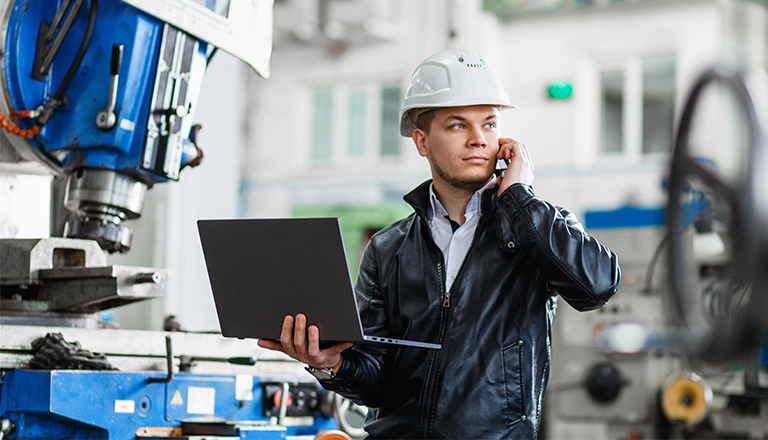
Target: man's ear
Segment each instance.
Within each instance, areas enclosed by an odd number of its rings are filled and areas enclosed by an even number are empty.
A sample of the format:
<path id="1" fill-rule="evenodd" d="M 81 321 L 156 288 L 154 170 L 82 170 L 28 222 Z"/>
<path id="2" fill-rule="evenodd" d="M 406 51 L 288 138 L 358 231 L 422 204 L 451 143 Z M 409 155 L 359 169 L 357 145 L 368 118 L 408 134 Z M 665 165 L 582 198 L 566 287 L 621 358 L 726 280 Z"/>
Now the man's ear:
<path id="1" fill-rule="evenodd" d="M 426 138 L 426 134 L 423 130 L 419 129 L 415 129 L 412 136 L 413 141 L 416 146 L 418 153 L 423 157 L 427 157 Z"/>

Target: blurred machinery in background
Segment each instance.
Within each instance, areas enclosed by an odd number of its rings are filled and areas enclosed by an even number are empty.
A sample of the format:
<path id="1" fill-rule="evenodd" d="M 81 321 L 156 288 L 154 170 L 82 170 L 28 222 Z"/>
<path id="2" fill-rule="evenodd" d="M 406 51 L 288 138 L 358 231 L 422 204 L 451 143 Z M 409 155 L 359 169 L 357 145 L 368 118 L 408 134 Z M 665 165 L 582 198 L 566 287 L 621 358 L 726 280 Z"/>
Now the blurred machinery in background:
<path id="1" fill-rule="evenodd" d="M 622 286 L 605 308 L 580 314 L 564 304 L 558 308 L 553 333 L 553 367 L 547 391 L 544 428 L 544 438 L 559 439 L 649 439 L 664 438 L 659 432 L 659 424 L 665 422 L 658 406 L 659 391 L 667 377 L 680 370 L 682 359 L 669 349 L 641 350 L 644 341 L 620 336 L 621 350 L 610 350 L 598 344 L 597 339 L 605 330 L 621 324 L 631 323 L 641 328 L 662 326 L 666 323 L 661 280 L 666 272 L 662 264 L 653 265 L 654 256 L 664 236 L 663 228 L 656 225 L 628 226 L 625 215 L 621 212 L 604 214 L 615 216 L 604 229 L 587 226 L 590 233 L 619 255 L 622 272 Z"/>
<path id="2" fill-rule="evenodd" d="M 666 227 L 621 227 L 621 221 L 612 229 L 590 231 L 621 257 L 623 277 L 620 293 L 602 310 L 580 314 L 561 307 L 555 330 L 554 364 L 548 393 L 546 438 L 645 439 L 751 439 L 768 438 L 768 351 L 766 333 L 768 326 L 768 292 L 764 280 L 768 258 L 768 142 L 765 134 L 768 91 L 765 73 L 746 72 L 736 64 L 725 63 L 705 71 L 692 88 L 679 123 L 668 183 L 669 201 L 666 211 Z M 721 105 L 722 117 L 715 128 L 696 124 L 695 111 L 705 103 Z M 692 136 L 693 130 L 725 132 L 728 143 L 713 142 L 714 136 Z M 701 99 L 708 88 L 712 94 Z"/>
<path id="3" fill-rule="evenodd" d="M 64 237 L 0 238 L 0 439 L 27 438 L 285 438 L 324 435 L 328 438 L 344 438 L 333 415 L 348 406 L 321 390 L 299 364 L 259 348 L 254 341 L 230 341 L 218 335 L 185 333 L 169 323 L 166 332 L 118 330 L 102 320 L 100 311 L 162 295 L 169 273 L 164 269 L 107 265 L 106 253 L 129 251 L 133 234 L 125 222 L 140 217 L 146 191 L 158 183 L 179 180 L 181 170 L 203 160 L 192 121 L 205 69 L 217 49 L 224 49 L 247 63 L 263 77 L 268 77 L 272 32 L 272 0 L 235 1 L 223 0 L 1 0 L 2 51 L 0 125 L 5 134 L 0 142 L 0 181 L 24 185 L 24 175 L 51 175 L 65 187 L 63 202 L 68 211 Z M 0 212 L 0 237 L 13 237 L 21 212 Z M 66 211 L 54 208 L 54 225 Z"/>
<path id="4" fill-rule="evenodd" d="M 764 70 L 749 71 L 734 63 L 721 63 L 704 72 L 693 85 L 680 119 L 670 171 L 667 222 L 669 237 L 669 270 L 668 333 L 675 335 L 666 342 L 681 344 L 687 355 L 686 370 L 671 377 L 664 384 L 661 404 L 667 418 L 684 425 L 683 434 L 692 438 L 706 436 L 722 438 L 768 438 L 768 333 L 768 287 L 765 268 L 768 262 L 768 147 L 766 111 L 768 107 L 768 79 Z M 715 89 L 728 98 L 727 105 L 732 111 L 731 124 L 722 124 L 721 130 L 732 133 L 732 141 L 724 145 L 711 145 L 693 137 L 694 123 L 706 90 Z"/>

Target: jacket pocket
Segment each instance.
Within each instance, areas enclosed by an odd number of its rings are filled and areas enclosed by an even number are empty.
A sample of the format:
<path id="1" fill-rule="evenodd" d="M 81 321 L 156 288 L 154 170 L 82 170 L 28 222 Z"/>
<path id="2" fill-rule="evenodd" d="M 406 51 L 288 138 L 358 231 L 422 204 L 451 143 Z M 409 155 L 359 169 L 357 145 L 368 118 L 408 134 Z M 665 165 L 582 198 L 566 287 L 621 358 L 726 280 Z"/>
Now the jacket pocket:
<path id="1" fill-rule="evenodd" d="M 524 420 L 525 408 L 524 404 L 525 400 L 522 373 L 522 341 L 519 341 L 502 349 L 502 371 L 506 405 L 505 414 L 507 418 L 507 422 L 510 426 Z"/>
<path id="2" fill-rule="evenodd" d="M 501 212 L 496 212 L 495 215 L 497 220 L 496 225 L 497 239 L 498 247 L 505 252 L 509 254 L 512 254 L 516 252 L 519 244 L 517 239 L 513 233 L 510 222 L 506 216 Z"/>

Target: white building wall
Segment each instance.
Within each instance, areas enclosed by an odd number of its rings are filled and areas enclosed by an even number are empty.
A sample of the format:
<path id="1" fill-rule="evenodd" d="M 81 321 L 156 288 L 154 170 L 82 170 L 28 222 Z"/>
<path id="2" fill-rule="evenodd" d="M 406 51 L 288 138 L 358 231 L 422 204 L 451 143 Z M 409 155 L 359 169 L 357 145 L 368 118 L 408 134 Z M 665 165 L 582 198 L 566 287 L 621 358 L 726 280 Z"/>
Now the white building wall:
<path id="1" fill-rule="evenodd" d="M 339 7 L 356 3 L 374 5 L 360 14 L 382 15 L 396 31 L 347 48 L 340 56 L 330 56 L 324 45 L 301 43 L 287 33 L 301 21 L 316 18 L 316 0 L 287 1 L 281 5 L 296 6 L 299 13 L 278 4 L 275 8 L 275 38 L 271 79 L 264 80 L 225 53 L 218 53 L 206 75 L 196 120 L 205 126 L 199 137 L 207 158 L 199 168 L 184 170 L 178 183 L 159 185 L 149 193 L 143 218 L 137 223 L 134 250 L 126 256 L 112 256 L 113 264 L 147 265 L 172 269 L 164 300 L 114 309 L 115 319 L 127 328 L 158 328 L 165 314 L 180 314 L 183 324 L 192 330 L 215 330 L 217 325 L 194 222 L 201 217 L 289 217 L 296 207 L 316 204 L 364 206 L 396 200 L 430 175 L 426 160 L 417 154 L 410 139 L 401 137 L 402 155 L 397 159 L 377 157 L 371 144 L 368 156 L 322 164 L 311 163 L 313 87 L 337 84 L 340 88 L 399 81 L 404 91 L 413 68 L 424 58 L 446 48 L 466 48 L 484 55 L 498 72 L 517 109 L 503 112 L 502 131 L 530 146 L 536 168 L 535 191 L 547 200 L 567 207 L 581 217 L 587 210 L 614 209 L 628 203 L 646 207 L 662 207 L 666 201 L 661 182 L 667 170 L 667 156 L 598 158 L 599 67 L 606 62 L 617 62 L 650 53 L 674 53 L 677 58 L 678 110 L 694 77 L 727 48 L 738 48 L 757 65 L 765 62 L 766 9 L 758 4 L 719 0 L 661 1 L 590 7 L 579 11 L 529 14 L 503 21 L 480 10 L 481 1 L 410 0 L 337 2 Z M 575 92 L 571 100 L 555 101 L 546 98 L 546 85 L 561 78 L 573 81 Z M 336 130 L 343 134 L 345 121 L 342 117 Z M 708 117 L 713 123 L 719 116 L 712 111 Z M 371 115 L 371 127 L 379 122 Z"/>
<path id="2" fill-rule="evenodd" d="M 517 109 L 503 112 L 503 132 L 530 145 L 536 169 L 535 190 L 544 198 L 569 208 L 581 217 L 587 210 L 616 208 L 628 203 L 649 207 L 663 207 L 665 198 L 661 182 L 667 170 L 666 156 L 599 158 L 597 154 L 598 71 L 602 64 L 654 53 L 675 53 L 677 62 L 678 111 L 687 90 L 699 72 L 726 50 L 736 51 L 758 66 L 765 66 L 767 16 L 763 4 L 730 0 L 650 1 L 587 7 L 579 10 L 521 15 L 504 21 L 480 10 L 481 0 L 408 0 L 334 1 L 337 13 L 347 7 L 364 19 L 377 18 L 387 23 L 377 35 L 352 44 L 335 57 L 323 45 L 300 42 L 291 34 L 299 23 L 316 19 L 317 0 L 286 0 L 275 5 L 275 39 L 271 79 L 264 80 L 222 51 L 216 57 L 206 75 L 196 120 L 205 126 L 199 137 L 207 157 L 199 169 L 183 170 L 180 182 L 158 185 L 149 193 L 143 218 L 131 226 L 137 231 L 133 250 L 125 256 L 112 256 L 111 264 L 147 265 L 172 269 L 166 298 L 156 304 L 139 304 L 114 310 L 117 319 L 126 328 L 158 328 L 164 314 L 177 313 L 190 329 L 210 330 L 217 327 L 194 222 L 199 218 L 248 216 L 261 217 L 289 216 L 296 206 L 325 203 L 362 206 L 395 200 L 430 175 L 426 160 L 417 155 L 410 139 L 401 138 L 401 157 L 382 159 L 372 152 L 368 156 L 319 165 L 311 163 L 312 121 L 311 88 L 322 85 L 353 86 L 395 81 L 405 89 L 412 70 L 425 57 L 445 48 L 462 47 L 483 54 L 499 73 Z M 47 236 L 48 177 L 43 177 L 35 190 L 35 208 L 13 209 L 15 218 L 27 215 L 36 222 L 19 220 L 24 227 L 35 225 L 35 232 L 3 230 L 3 237 Z M 546 85 L 555 79 L 571 79 L 576 90 L 572 99 L 554 102 L 545 96 Z M 6 214 L 16 193 L 4 187 Z M 703 125 L 719 120 L 717 110 L 703 115 Z M 710 135 L 699 134 L 699 143 L 707 143 Z"/>
<path id="3" fill-rule="evenodd" d="M 673 54 L 677 61 L 677 100 L 680 106 L 692 78 L 718 55 L 722 30 L 721 6 L 716 2 L 655 2 L 588 8 L 577 12 L 539 14 L 515 18 L 505 23 L 502 40 L 506 42 L 506 53 L 499 68 L 505 87 L 518 108 L 504 114 L 504 126 L 530 147 L 536 170 L 535 189 L 540 196 L 557 204 L 565 205 L 578 214 L 593 209 L 613 209 L 626 204 L 659 207 L 665 203 L 662 180 L 667 168 L 666 154 L 642 157 L 637 154 L 627 154 L 620 157 L 601 157 L 599 151 L 599 73 L 602 66 L 631 64 L 646 56 Z M 571 80 L 574 86 L 574 95 L 569 101 L 550 100 L 546 95 L 547 84 L 560 79 Z M 638 120 L 626 130 L 640 129 Z"/>
<path id="4" fill-rule="evenodd" d="M 381 200 L 383 187 L 403 192 L 429 175 L 426 161 L 417 154 L 409 139 L 401 139 L 401 157 L 381 159 L 376 152 L 377 144 L 366 145 L 367 153 L 364 157 L 344 158 L 333 162 L 318 164 L 312 163 L 312 92 L 317 87 L 333 86 L 337 88 L 364 87 L 371 88 L 369 108 L 376 108 L 377 92 L 373 87 L 388 83 L 405 83 L 408 79 L 402 67 L 410 60 L 409 51 L 390 43 L 359 48 L 351 46 L 340 58 L 330 57 L 323 47 L 305 45 L 277 39 L 272 61 L 272 77 L 266 82 L 251 75 L 246 80 L 246 88 L 249 92 L 246 108 L 247 122 L 244 129 L 247 149 L 244 162 L 246 213 L 250 216 L 288 216 L 294 204 L 341 203 L 375 203 Z M 334 130 L 337 139 L 342 139 L 347 131 L 343 100 L 337 100 Z M 370 133 L 379 131 L 377 115 L 369 114 L 367 127 Z M 337 152 L 347 147 L 343 142 L 334 142 L 334 148 Z M 290 203 L 279 202 L 280 197 L 289 197 Z M 264 206 L 267 201 L 273 206 Z"/>
<path id="5" fill-rule="evenodd" d="M 428 176 L 427 161 L 417 155 L 410 139 L 401 139 L 403 155 L 394 161 L 373 156 L 324 164 L 312 164 L 312 89 L 319 86 L 343 87 L 399 80 L 404 93 L 410 74 L 422 59 L 446 48 L 465 48 L 481 54 L 495 67 L 516 108 L 502 113 L 502 133 L 524 142 L 531 150 L 536 168 L 534 186 L 539 195 L 582 216 L 586 211 L 618 208 L 627 205 L 658 208 L 666 203 L 662 181 L 667 171 L 667 154 L 644 155 L 639 154 L 639 114 L 627 125 L 629 153 L 616 157 L 599 156 L 600 69 L 606 65 L 639 66 L 640 58 L 653 55 L 675 55 L 678 111 L 694 77 L 728 47 L 746 42 L 753 59 L 763 55 L 765 43 L 754 43 L 750 32 L 741 32 L 745 20 L 764 33 L 763 6 L 724 0 L 661 1 L 632 2 L 499 18 L 481 10 L 482 0 L 424 1 L 391 1 L 387 17 L 397 31 L 391 38 L 350 44 L 339 54 L 331 56 L 318 35 L 310 43 L 298 41 L 291 32 L 302 22 L 315 18 L 316 2 L 288 0 L 275 5 L 275 43 L 272 61 L 273 77 L 265 82 L 250 75 L 246 80 L 247 99 L 246 158 L 244 164 L 246 215 L 285 216 L 297 205 L 317 203 L 340 204 L 373 204 L 399 191 L 403 194 Z M 557 101 L 547 97 L 546 88 L 553 80 L 571 80 L 575 90 L 572 99 Z M 378 2 L 330 2 L 339 14 L 352 4 L 373 5 Z M 343 118 L 337 118 L 336 133 L 344 132 Z M 341 20 L 342 14 L 329 19 Z"/>

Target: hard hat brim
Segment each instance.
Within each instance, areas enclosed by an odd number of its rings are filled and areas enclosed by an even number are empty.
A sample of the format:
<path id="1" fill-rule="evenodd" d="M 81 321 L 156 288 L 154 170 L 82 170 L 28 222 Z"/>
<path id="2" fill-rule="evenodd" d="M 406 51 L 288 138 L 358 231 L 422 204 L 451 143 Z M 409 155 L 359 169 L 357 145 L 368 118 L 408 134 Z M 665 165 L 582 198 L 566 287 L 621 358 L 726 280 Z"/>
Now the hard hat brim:
<path id="1" fill-rule="evenodd" d="M 408 108 L 403 108 L 400 113 L 400 134 L 404 137 L 412 137 L 413 131 L 417 128 L 415 118 L 419 113 L 414 116 L 415 110 L 426 109 L 430 110 L 444 108 L 478 106 L 491 106 L 499 108 L 500 111 L 516 108 L 516 106 L 508 103 L 489 103 L 486 101 L 470 101 L 466 102 L 446 103 L 427 107 L 423 106 L 415 106 Z"/>

